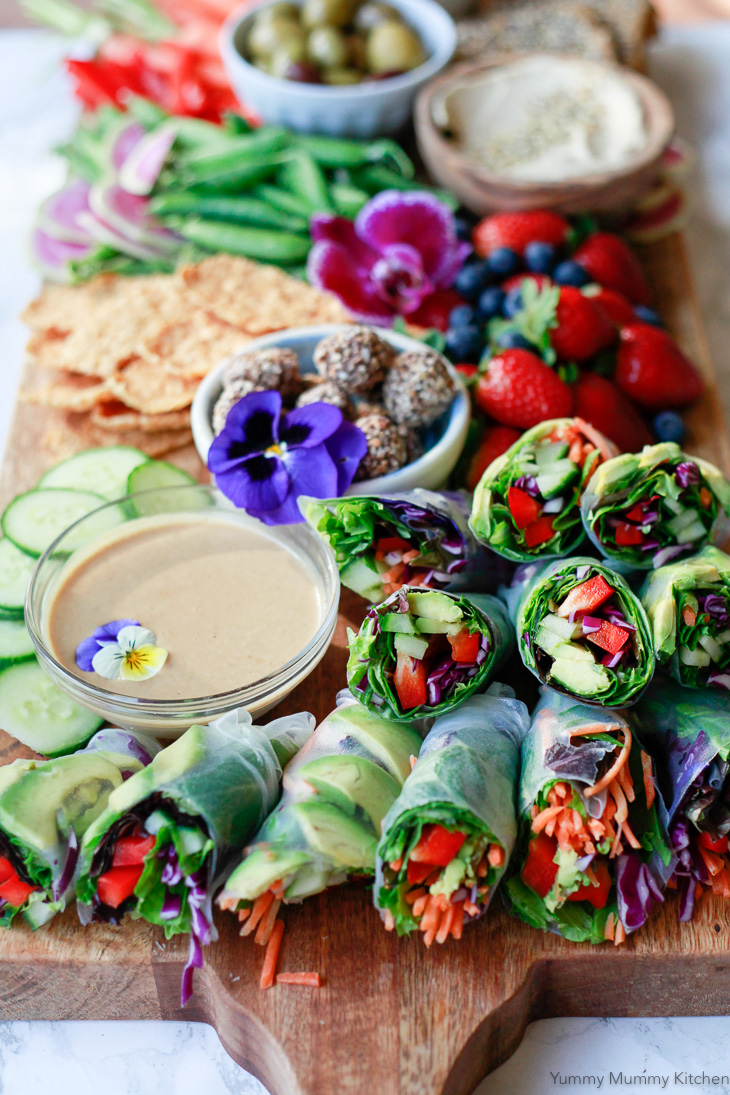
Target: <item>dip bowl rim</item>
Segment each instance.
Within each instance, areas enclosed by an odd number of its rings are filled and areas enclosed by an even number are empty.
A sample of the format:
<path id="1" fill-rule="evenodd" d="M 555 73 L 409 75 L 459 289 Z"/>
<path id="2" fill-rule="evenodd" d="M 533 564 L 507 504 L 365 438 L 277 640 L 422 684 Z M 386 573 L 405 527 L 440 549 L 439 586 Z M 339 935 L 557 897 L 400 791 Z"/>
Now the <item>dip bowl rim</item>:
<path id="1" fill-rule="evenodd" d="M 99 715 L 106 721 L 123 728 L 144 730 L 160 737 L 177 737 L 191 725 L 209 722 L 237 708 L 247 708 L 254 719 L 280 702 L 310 674 L 328 649 L 337 623 L 341 590 L 339 572 L 332 548 L 305 523 L 270 528 L 233 505 L 213 484 L 190 484 L 152 488 L 105 502 L 70 525 L 55 539 L 38 559 L 29 583 L 25 603 L 25 622 L 40 665 L 58 687 L 75 702 Z M 87 521 L 118 506 L 131 515 L 116 525 L 101 529 L 98 539 L 101 544 L 118 529 L 152 518 L 184 518 L 198 514 L 235 515 L 237 523 L 280 545 L 316 575 L 321 606 L 319 623 L 313 635 L 295 656 L 264 677 L 227 691 L 179 699 L 148 698 L 117 693 L 89 681 L 60 662 L 53 653 L 44 631 L 45 599 L 76 552 L 92 549 L 95 541 L 85 542 L 70 550 L 59 552 L 62 541 Z M 131 507 L 135 499 L 150 499 L 157 494 L 168 498 L 174 493 L 204 494 L 211 500 L 199 509 L 164 510 L 158 513 L 134 513 Z"/>

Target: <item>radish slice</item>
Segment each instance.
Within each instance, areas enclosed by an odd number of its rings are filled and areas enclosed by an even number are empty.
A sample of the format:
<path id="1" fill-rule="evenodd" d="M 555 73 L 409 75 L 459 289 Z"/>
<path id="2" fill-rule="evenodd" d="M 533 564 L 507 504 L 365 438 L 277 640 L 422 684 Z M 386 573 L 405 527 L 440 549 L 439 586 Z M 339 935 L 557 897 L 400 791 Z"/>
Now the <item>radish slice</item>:
<path id="1" fill-rule="evenodd" d="M 117 172 L 121 170 L 131 154 L 147 134 L 145 129 L 139 122 L 133 122 L 123 127 L 117 136 L 111 149 L 111 164 Z"/>
<path id="2" fill-rule="evenodd" d="M 31 238 L 31 253 L 34 264 L 46 278 L 59 282 L 71 282 L 70 262 L 85 258 L 95 248 L 90 243 L 82 244 L 59 239 L 49 234 L 42 227 L 36 227 L 33 231 Z"/>
<path id="3" fill-rule="evenodd" d="M 164 125 L 141 139 L 123 164 L 119 172 L 119 182 L 125 190 L 134 195 L 148 195 L 152 190 L 168 157 L 177 134 L 174 125 Z"/>
<path id="4" fill-rule="evenodd" d="M 91 243 L 89 235 L 78 222 L 78 214 L 89 211 L 89 197 L 90 185 L 85 179 L 78 179 L 52 195 L 41 205 L 38 215 L 38 225 L 40 229 L 57 240 L 82 245 Z"/>
<path id="5" fill-rule="evenodd" d="M 92 213 L 99 219 L 129 240 L 137 244 L 155 249 L 158 254 L 172 254 L 179 248 L 179 241 L 175 235 L 158 224 L 148 211 L 148 200 L 142 196 L 131 194 L 116 183 L 101 183 L 93 186 L 89 194 L 89 201 Z"/>
<path id="6" fill-rule="evenodd" d="M 81 223 L 88 229 L 90 235 L 99 243 L 103 243 L 123 253 L 142 260 L 158 260 L 168 256 L 152 247 L 133 240 L 124 235 L 114 226 L 90 212 L 91 213 L 80 214 Z"/>

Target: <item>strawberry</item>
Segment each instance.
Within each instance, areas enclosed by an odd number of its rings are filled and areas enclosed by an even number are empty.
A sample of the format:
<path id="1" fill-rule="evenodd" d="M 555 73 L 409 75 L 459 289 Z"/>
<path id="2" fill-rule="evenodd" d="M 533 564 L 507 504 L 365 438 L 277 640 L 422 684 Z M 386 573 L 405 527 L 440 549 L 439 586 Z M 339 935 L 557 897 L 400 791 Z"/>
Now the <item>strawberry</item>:
<path id="1" fill-rule="evenodd" d="M 532 211 L 499 213 L 486 217 L 477 224 L 474 230 L 472 240 L 475 251 L 481 257 L 485 257 L 497 248 L 506 247 L 522 255 L 527 244 L 537 241 L 559 246 L 565 243 L 569 230 L 569 224 L 564 218 L 550 211 L 532 210 Z"/>
<path id="2" fill-rule="evenodd" d="M 699 374 L 667 332 L 652 325 L 636 322 L 621 330 L 615 377 L 617 383 L 639 406 L 653 410 L 680 407 L 696 401 L 703 393 L 703 383 Z"/>
<path id="3" fill-rule="evenodd" d="M 442 332 L 448 330 L 451 311 L 457 306 L 464 303 L 463 299 L 454 289 L 439 289 L 424 299 L 417 310 L 408 315 L 409 323 L 426 328 L 434 328 Z"/>
<path id="4" fill-rule="evenodd" d="M 593 299 L 584 295 L 577 287 L 561 287 L 556 310 L 557 325 L 550 330 L 550 343 L 561 361 L 586 361 L 613 343 L 616 338 L 616 330 L 604 311 L 596 305 Z"/>
<path id="5" fill-rule="evenodd" d="M 639 261 L 625 242 L 614 234 L 598 232 L 587 237 L 573 255 L 573 259 L 584 268 L 593 280 L 605 288 L 616 290 L 624 295 L 633 303 L 650 305 L 652 301 L 652 294 Z"/>
<path id="6" fill-rule="evenodd" d="M 466 485 L 469 490 L 475 490 L 478 483 L 487 467 L 521 437 L 521 431 L 510 427 L 498 425 L 490 425 L 486 427 L 478 448 L 472 457 L 466 476 Z"/>
<path id="7" fill-rule="evenodd" d="M 573 404 L 573 393 L 566 383 L 535 354 L 523 349 L 508 349 L 492 358 L 475 387 L 475 398 L 480 408 L 501 424 L 523 429 L 527 429 L 548 418 L 571 416 Z"/>
<path id="8" fill-rule="evenodd" d="M 575 399 L 575 415 L 587 421 L 612 441 L 624 452 L 638 452 L 647 444 L 653 444 L 652 434 L 636 409 L 610 379 L 587 371 L 581 375 L 573 387 Z"/>
<path id="9" fill-rule="evenodd" d="M 501 285 L 502 290 L 506 293 L 515 288 L 520 288 L 523 282 L 526 280 L 532 281 L 540 290 L 553 285 L 552 279 L 547 275 L 528 272 L 524 272 L 510 276 Z"/>
<path id="10" fill-rule="evenodd" d="M 636 321 L 636 317 L 632 305 L 624 295 L 616 290 L 599 287 L 598 291 L 585 293 L 589 298 L 600 307 L 614 324 L 619 329 Z"/>

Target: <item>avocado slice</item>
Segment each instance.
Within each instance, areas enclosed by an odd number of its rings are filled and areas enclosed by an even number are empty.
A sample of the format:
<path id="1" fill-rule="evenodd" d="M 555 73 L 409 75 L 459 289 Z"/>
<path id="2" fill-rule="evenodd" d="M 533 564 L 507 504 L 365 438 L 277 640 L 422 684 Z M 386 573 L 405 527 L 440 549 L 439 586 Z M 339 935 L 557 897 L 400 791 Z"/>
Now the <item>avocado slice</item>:
<path id="1" fill-rule="evenodd" d="M 386 632 L 406 634 L 414 634 L 415 630 L 414 622 L 408 613 L 390 612 L 383 615 L 380 619 L 381 629 Z"/>
<path id="2" fill-rule="evenodd" d="M 235 896 L 242 900 L 252 900 L 268 890 L 275 881 L 279 881 L 308 864 L 310 857 L 306 851 L 282 851 L 261 847 L 252 851 L 231 874 L 224 886 L 224 897 Z"/>
<path id="3" fill-rule="evenodd" d="M 412 592 L 407 595 L 410 611 L 416 616 L 428 619 L 454 623 L 462 620 L 462 612 L 456 600 L 439 591 L 432 590 L 423 592 Z"/>
<path id="4" fill-rule="evenodd" d="M 380 823 L 400 792 L 401 784 L 378 765 L 366 758 L 352 754 L 322 757 L 307 764 L 300 770 L 299 777 L 309 783 L 322 798 L 347 813 L 353 814 L 358 807 L 371 819 L 376 836 L 380 836 Z"/>
<path id="5" fill-rule="evenodd" d="M 606 668 L 595 663 L 563 657 L 555 660 L 548 675 L 548 682 L 557 683 L 579 695 L 593 695 L 607 690 L 611 684 L 611 677 Z"/>
<path id="6" fill-rule="evenodd" d="M 27 845 L 42 850 L 57 843 L 59 839 L 59 821 L 73 827 L 79 837 L 103 811 L 113 790 L 123 784 L 119 769 L 100 753 L 79 754 L 60 758 L 26 771 L 0 795 L 0 827 Z"/>
<path id="7" fill-rule="evenodd" d="M 377 838 L 372 831 L 356 821 L 331 804 L 311 799 L 292 806 L 292 813 L 296 818 L 309 847 L 327 857 L 340 867 L 353 870 L 374 870 Z"/>
<path id="8" fill-rule="evenodd" d="M 347 735 L 357 741 L 372 759 L 394 777 L 401 787 L 411 770 L 410 755 L 418 755 L 421 744 L 421 737 L 412 728 L 375 717 L 359 705 L 352 704 L 342 712 L 347 722 Z"/>
<path id="9" fill-rule="evenodd" d="M 30 760 L 17 760 L 0 768 L 0 797 L 6 790 L 6 789 L 19 780 L 24 772 L 37 768 L 37 762 Z"/>
<path id="10" fill-rule="evenodd" d="M 114 791 L 109 800 L 109 807 L 115 814 L 122 814 L 169 782 L 173 782 L 200 761 L 204 755 L 206 727 L 194 725 L 179 738 L 157 754 L 149 765 L 132 776 Z"/>

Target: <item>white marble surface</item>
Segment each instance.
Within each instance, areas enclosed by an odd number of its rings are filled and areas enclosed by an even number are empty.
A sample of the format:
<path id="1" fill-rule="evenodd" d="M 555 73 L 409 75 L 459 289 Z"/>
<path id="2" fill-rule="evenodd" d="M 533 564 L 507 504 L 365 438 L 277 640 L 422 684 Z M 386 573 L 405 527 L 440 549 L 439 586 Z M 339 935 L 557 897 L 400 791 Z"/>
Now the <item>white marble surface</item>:
<path id="1" fill-rule="evenodd" d="M 8 1023 L 0 1023 L 0 1095 L 33 1095 L 44 1090 L 61 1095 L 226 1095 L 265 1095 L 263 1087 L 228 1058 L 211 1028 L 191 1023 L 115 1022 Z M 540 1095 L 569 1090 L 704 1092 L 730 1093 L 730 1017 L 713 1018 L 619 1019 L 555 1019 L 533 1024 L 516 1054 L 478 1088 L 478 1095 Z M 49 154 L 50 147 L 62 141 L 73 121 L 73 107 L 63 79 L 53 71 L 57 48 L 41 35 L 24 32 L 0 32 L 0 449 L 4 444 L 22 360 L 24 332 L 16 316 L 37 289 L 37 279 L 25 261 L 25 240 L 35 206 L 62 178 L 62 165 Z M 694 143 L 701 157 L 692 193 L 694 213 L 688 234 L 699 290 L 715 360 L 722 374 L 726 408 L 730 409 L 730 365 L 726 349 L 730 338 L 730 298 L 726 273 L 730 263 L 730 23 L 667 31 L 653 51 L 653 70 L 676 104 L 680 131 Z"/>

